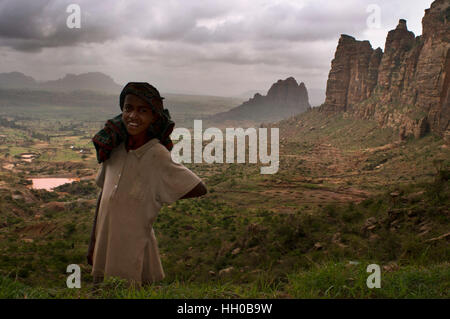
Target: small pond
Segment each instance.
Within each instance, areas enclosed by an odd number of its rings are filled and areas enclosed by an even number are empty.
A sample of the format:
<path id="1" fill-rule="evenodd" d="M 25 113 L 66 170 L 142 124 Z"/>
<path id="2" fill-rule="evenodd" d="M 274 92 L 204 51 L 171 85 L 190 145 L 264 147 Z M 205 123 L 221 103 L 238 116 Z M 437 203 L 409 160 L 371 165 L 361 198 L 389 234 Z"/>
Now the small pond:
<path id="1" fill-rule="evenodd" d="M 28 162 L 32 162 L 32 160 L 39 156 L 39 154 L 31 153 L 21 153 L 23 154 L 19 154 L 21 160 Z"/>
<path id="2" fill-rule="evenodd" d="M 45 189 L 48 191 L 52 191 L 52 188 L 59 186 L 66 183 L 70 183 L 75 181 L 79 181 L 79 178 L 31 178 L 32 183 L 31 187 L 35 189 Z"/>

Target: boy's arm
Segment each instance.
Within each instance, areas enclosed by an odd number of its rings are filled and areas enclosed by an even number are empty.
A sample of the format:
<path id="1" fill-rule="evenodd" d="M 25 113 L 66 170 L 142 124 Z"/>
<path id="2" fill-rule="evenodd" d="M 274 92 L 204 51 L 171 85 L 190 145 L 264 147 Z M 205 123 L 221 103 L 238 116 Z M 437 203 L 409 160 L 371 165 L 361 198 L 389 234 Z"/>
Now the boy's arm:
<path id="1" fill-rule="evenodd" d="M 87 257 L 87 261 L 89 265 L 93 265 L 93 261 L 92 259 L 95 246 L 96 238 L 95 234 L 96 232 L 96 227 L 98 212 L 102 195 L 106 171 L 106 167 L 104 163 L 105 162 L 102 162 L 96 177 L 95 178 L 95 182 L 97 186 L 101 188 L 101 190 L 98 195 L 97 200 L 95 215 L 92 228 L 90 240 Z"/>
<path id="2" fill-rule="evenodd" d="M 88 264 L 92 266 L 93 264 L 93 254 L 95 246 L 96 238 L 95 234 L 96 230 L 97 217 L 101 199 L 103 189 L 102 189 L 99 194 L 97 200 L 95 215 L 92 228 L 89 246 L 88 250 L 87 259 Z"/>
<path id="3" fill-rule="evenodd" d="M 197 197 L 204 195 L 208 192 L 207 191 L 206 187 L 203 182 L 199 182 L 194 188 L 185 195 L 179 199 L 183 199 Z"/>

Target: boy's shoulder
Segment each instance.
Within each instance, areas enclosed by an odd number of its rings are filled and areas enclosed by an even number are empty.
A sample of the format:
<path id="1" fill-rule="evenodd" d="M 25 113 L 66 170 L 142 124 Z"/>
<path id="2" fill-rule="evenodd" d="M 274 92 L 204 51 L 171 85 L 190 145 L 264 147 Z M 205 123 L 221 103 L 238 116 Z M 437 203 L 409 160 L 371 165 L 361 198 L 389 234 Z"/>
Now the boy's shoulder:
<path id="1" fill-rule="evenodd" d="M 171 155 L 170 151 L 168 151 L 166 147 L 159 142 L 153 145 L 150 150 L 152 156 L 151 156 L 153 160 L 162 161 L 166 161 L 170 159 L 171 159 Z"/>

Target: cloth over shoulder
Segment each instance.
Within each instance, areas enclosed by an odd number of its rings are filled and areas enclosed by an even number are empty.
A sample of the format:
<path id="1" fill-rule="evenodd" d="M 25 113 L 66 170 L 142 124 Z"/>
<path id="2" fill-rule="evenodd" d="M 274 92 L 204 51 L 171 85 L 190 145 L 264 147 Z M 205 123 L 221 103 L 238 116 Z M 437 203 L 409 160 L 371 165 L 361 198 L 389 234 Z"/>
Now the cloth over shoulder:
<path id="1" fill-rule="evenodd" d="M 105 178 L 105 174 L 106 168 L 103 162 L 100 165 L 97 175 L 95 179 L 95 182 L 98 187 L 103 188 Z"/>

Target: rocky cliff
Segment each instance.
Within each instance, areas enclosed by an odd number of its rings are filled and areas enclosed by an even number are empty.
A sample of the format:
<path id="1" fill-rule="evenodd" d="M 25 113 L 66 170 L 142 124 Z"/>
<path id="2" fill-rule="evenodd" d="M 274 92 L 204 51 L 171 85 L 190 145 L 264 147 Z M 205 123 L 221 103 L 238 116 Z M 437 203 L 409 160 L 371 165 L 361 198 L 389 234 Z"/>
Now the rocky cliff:
<path id="1" fill-rule="evenodd" d="M 431 130 L 442 136 L 450 137 L 449 129 L 450 111 L 449 87 L 450 71 L 450 0 L 435 0 L 426 12 L 422 21 L 423 34 L 417 37 L 407 29 L 407 22 L 401 18 L 396 28 L 388 33 L 384 51 L 379 48 L 373 49 L 368 41 L 358 41 L 347 35 L 341 35 L 331 67 L 327 84 L 326 101 L 319 109 L 324 112 L 343 112 L 347 116 L 376 120 L 382 127 L 394 127 L 403 139 L 406 135 L 413 135 L 418 138 Z"/>
<path id="2" fill-rule="evenodd" d="M 265 96 L 257 93 L 247 101 L 240 105 L 226 112 L 219 113 L 212 116 L 208 119 L 217 122 L 221 122 L 229 120 L 233 121 L 242 120 L 259 122 L 270 121 L 277 121 L 303 112 L 307 110 L 311 107 L 309 103 L 307 89 L 303 82 L 299 84 L 292 76 L 284 80 L 279 80 L 273 84 Z"/>

